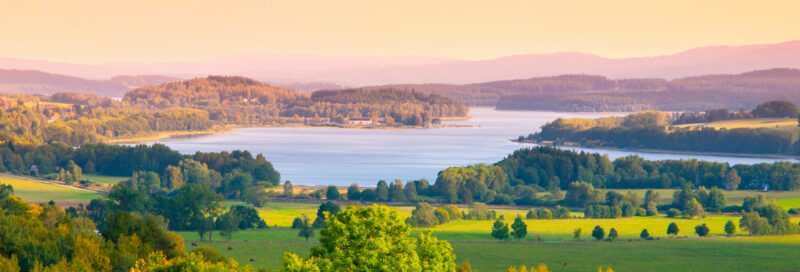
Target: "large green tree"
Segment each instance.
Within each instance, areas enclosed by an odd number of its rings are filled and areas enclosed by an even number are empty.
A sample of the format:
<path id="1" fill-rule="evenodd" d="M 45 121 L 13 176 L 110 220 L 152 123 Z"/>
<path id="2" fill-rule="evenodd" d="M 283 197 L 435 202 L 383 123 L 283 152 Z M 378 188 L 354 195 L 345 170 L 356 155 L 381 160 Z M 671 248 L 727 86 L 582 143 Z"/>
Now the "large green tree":
<path id="1" fill-rule="evenodd" d="M 455 271 L 455 257 L 449 244 L 427 234 L 422 234 L 416 240 L 410 236 L 411 229 L 400 217 L 396 210 L 382 205 L 374 205 L 369 207 L 349 206 L 337 214 L 326 219 L 327 228 L 320 231 L 320 246 L 311 249 L 310 258 L 301 258 L 293 253 L 285 253 L 281 271 L 293 272 L 320 271 L 408 271 L 412 272 L 429 271 Z"/>

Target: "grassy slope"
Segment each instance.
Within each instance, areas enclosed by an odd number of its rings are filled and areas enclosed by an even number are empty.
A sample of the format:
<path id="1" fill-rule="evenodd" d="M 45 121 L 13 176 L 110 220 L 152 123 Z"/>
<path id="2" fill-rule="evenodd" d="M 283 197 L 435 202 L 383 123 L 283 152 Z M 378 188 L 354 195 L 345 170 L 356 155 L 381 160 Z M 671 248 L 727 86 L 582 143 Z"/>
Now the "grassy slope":
<path id="1" fill-rule="evenodd" d="M 706 127 L 712 127 L 717 129 L 724 128 L 728 129 L 739 128 L 777 128 L 781 129 L 788 128 L 795 128 L 799 125 L 797 119 L 789 118 L 757 118 L 755 119 L 731 120 L 706 123 L 697 123 L 677 125 L 673 127 L 682 127 L 680 128 L 689 127 L 695 128 Z"/>
<path id="2" fill-rule="evenodd" d="M 13 185 L 15 195 L 29 202 L 38 203 L 46 202 L 52 200 L 61 205 L 79 203 L 87 203 L 92 199 L 101 197 L 98 193 L 90 191 L 85 191 L 63 186 L 43 183 L 14 176 L 0 174 L 0 183 Z"/>
<path id="3" fill-rule="evenodd" d="M 109 186 L 114 185 L 125 180 L 131 179 L 128 177 L 108 176 L 100 175 L 83 174 L 82 177 L 87 180 L 94 182 L 98 184 Z"/>

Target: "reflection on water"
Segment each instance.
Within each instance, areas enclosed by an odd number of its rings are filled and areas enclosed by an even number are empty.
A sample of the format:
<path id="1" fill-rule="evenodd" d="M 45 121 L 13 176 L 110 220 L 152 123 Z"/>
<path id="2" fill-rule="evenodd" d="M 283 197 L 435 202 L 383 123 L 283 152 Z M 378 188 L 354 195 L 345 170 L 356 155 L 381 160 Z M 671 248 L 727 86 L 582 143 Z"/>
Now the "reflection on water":
<path id="1" fill-rule="evenodd" d="M 451 121 L 446 123 L 474 125 L 473 127 L 393 130 L 370 129 L 302 128 L 295 127 L 275 128 L 245 128 L 225 133 L 165 139 L 154 141 L 163 143 L 183 153 L 193 153 L 197 151 L 248 150 L 254 154 L 263 153 L 281 174 L 283 180 L 291 180 L 294 184 L 317 185 L 349 185 L 353 182 L 372 187 L 380 179 L 390 180 L 397 179 L 407 180 L 425 178 L 433 182 L 439 170 L 452 166 L 458 166 L 477 163 L 494 163 L 517 149 L 533 145 L 515 143 L 508 140 L 535 131 L 543 124 L 554 119 L 579 117 L 592 118 L 610 115 L 594 113 L 566 113 L 523 111 L 499 111 L 489 108 L 470 108 L 472 119 L 463 121 Z M 587 151 L 607 154 L 612 158 L 634 154 L 653 160 L 664 159 L 696 158 L 704 160 L 729 162 L 733 164 L 771 162 L 776 159 L 696 155 L 673 153 L 655 153 L 583 149 Z"/>

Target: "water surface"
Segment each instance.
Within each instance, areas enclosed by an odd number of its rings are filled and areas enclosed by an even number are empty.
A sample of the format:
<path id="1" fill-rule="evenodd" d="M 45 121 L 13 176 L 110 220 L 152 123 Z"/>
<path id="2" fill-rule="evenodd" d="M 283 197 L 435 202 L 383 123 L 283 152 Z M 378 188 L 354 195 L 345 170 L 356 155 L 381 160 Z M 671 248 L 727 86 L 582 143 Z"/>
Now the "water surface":
<path id="1" fill-rule="evenodd" d="M 354 183 L 373 187 L 379 179 L 389 180 L 400 179 L 404 181 L 423 178 L 434 181 L 439 170 L 452 166 L 459 166 L 477 163 L 495 163 L 517 149 L 534 145 L 516 143 L 508 140 L 518 136 L 537 131 L 541 125 L 557 118 L 593 118 L 611 115 L 600 113 L 575 113 L 524 111 L 498 111 L 491 108 L 473 107 L 470 111 L 471 120 L 447 122 L 454 124 L 472 125 L 474 127 L 454 128 L 407 129 L 353 129 L 288 127 L 280 128 L 243 128 L 231 132 L 209 135 L 163 139 L 147 143 L 159 142 L 183 153 L 190 154 L 197 151 L 248 150 L 254 154 L 263 153 L 281 174 L 282 180 L 291 180 L 294 184 L 315 185 L 347 185 Z M 636 154 L 650 160 L 692 158 L 713 161 L 728 162 L 732 164 L 771 162 L 778 159 L 681 154 L 677 153 L 652 153 L 578 148 L 587 151 L 607 154 L 612 158 Z"/>

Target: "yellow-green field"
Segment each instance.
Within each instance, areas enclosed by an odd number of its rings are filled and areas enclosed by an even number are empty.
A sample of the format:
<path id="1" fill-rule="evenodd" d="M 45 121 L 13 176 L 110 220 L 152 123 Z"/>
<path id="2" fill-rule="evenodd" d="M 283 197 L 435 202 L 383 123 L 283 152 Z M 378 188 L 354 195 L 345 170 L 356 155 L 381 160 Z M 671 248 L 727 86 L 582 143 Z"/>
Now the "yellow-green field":
<path id="1" fill-rule="evenodd" d="M 114 185 L 125 180 L 127 180 L 131 178 L 129 177 L 107 176 L 101 175 L 97 175 L 85 174 L 81 176 L 85 179 L 101 185 L 110 186 Z"/>
<path id="2" fill-rule="evenodd" d="M 451 243 L 460 263 L 467 259 L 477 271 L 505 271 L 509 265 L 533 265 L 544 262 L 553 271 L 594 271 L 599 266 L 611 266 L 616 271 L 697 271 L 725 270 L 740 271 L 793 271 L 800 266 L 800 259 L 795 258 L 796 252 L 800 251 L 800 236 L 760 237 L 748 237 L 746 232 L 738 231 L 735 238 L 724 237 L 723 226 L 729 219 L 738 224 L 739 217 L 725 216 L 711 216 L 695 219 L 675 219 L 662 217 L 639 217 L 612 219 L 576 219 L 524 220 L 528 226 L 528 237 L 522 240 L 501 242 L 491 239 L 490 232 L 493 221 L 458 220 L 431 228 L 412 229 L 412 235 L 425 231 L 432 231 L 434 235 Z M 214 248 L 224 255 L 234 258 L 242 264 L 250 264 L 256 268 L 278 269 L 284 252 L 294 252 L 307 257 L 310 247 L 319 245 L 317 241 L 318 233 L 308 242 L 298 236 L 298 231 L 285 227 L 274 227 L 267 230 L 241 231 L 234 234 L 231 242 L 223 241 L 218 234 L 214 242 L 200 241 L 198 235 L 192 232 L 180 232 L 186 240 L 187 249 L 192 249 L 191 243 Z M 305 213 L 313 219 L 318 203 L 269 203 L 267 207 L 259 208 L 260 215 L 271 225 L 289 226 L 293 217 Z M 608 232 L 613 227 L 619 232 L 619 240 L 612 242 L 599 242 L 589 235 L 597 224 Z M 704 223 L 710 227 L 712 238 L 699 238 L 694 232 L 694 227 Z M 510 223 L 514 216 L 527 211 L 522 209 L 495 209 Z M 675 239 L 666 235 L 666 228 L 672 221 L 679 225 L 680 233 Z M 656 240 L 648 241 L 639 240 L 640 231 L 645 228 Z M 581 240 L 574 242 L 572 233 L 575 228 L 582 228 Z M 408 216 L 412 207 L 396 207 L 402 217 Z M 796 225 L 799 218 L 792 218 Z"/>
<path id="3" fill-rule="evenodd" d="M 717 129 L 726 128 L 724 129 L 743 128 L 795 128 L 799 125 L 797 119 L 789 118 L 757 118 L 755 119 L 729 120 L 706 123 L 697 123 L 676 125 L 672 127 L 683 128 L 690 128 L 711 127 Z"/>
<path id="4" fill-rule="evenodd" d="M 724 192 L 729 205 L 740 205 L 746 196 L 757 196 L 762 193 L 769 200 L 775 200 L 776 204 L 786 209 L 793 208 L 800 208 L 800 191 L 770 191 L 766 192 L 758 191 L 737 190 L 735 191 L 726 191 Z M 661 200 L 661 204 L 671 203 L 675 189 L 654 189 L 655 192 L 658 192 Z M 615 191 L 624 194 L 628 192 L 633 192 L 638 196 L 640 200 L 644 199 L 645 194 L 648 189 L 611 189 L 611 191 Z"/>
<path id="5" fill-rule="evenodd" d="M 13 185 L 15 195 L 29 202 L 38 203 L 48 202 L 52 200 L 61 205 L 73 205 L 77 203 L 87 203 L 92 199 L 101 197 L 97 192 L 77 189 L 72 187 L 44 183 L 25 178 L 10 175 L 0 174 L 0 183 Z"/>

